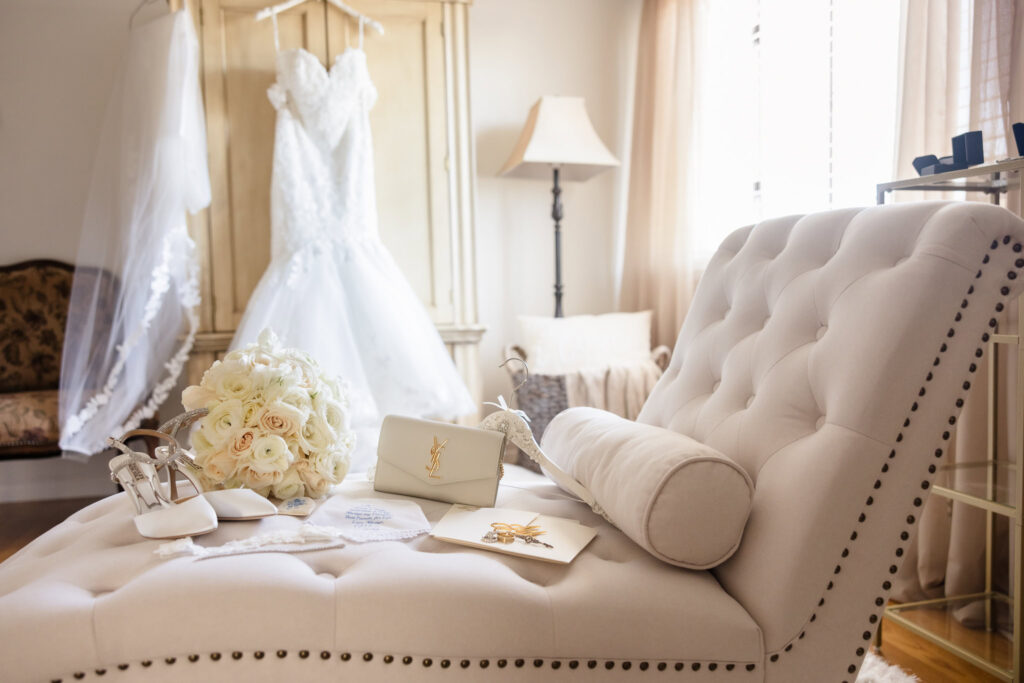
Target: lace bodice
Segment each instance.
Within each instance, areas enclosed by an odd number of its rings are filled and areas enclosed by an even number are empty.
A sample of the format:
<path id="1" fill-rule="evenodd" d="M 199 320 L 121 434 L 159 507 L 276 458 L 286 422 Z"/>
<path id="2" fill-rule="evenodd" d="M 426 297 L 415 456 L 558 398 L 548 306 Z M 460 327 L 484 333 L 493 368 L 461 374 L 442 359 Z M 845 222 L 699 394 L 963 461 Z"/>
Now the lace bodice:
<path id="1" fill-rule="evenodd" d="M 288 257 L 300 249 L 304 251 L 322 249 L 333 243 L 346 243 L 376 237 L 377 231 L 372 141 L 368 114 L 376 100 L 377 92 L 370 79 L 364 51 L 350 47 L 339 55 L 327 70 L 311 52 L 299 48 L 280 52 L 277 58 L 277 81 L 268 90 L 268 98 L 278 112 L 271 198 L 272 255 Z"/>

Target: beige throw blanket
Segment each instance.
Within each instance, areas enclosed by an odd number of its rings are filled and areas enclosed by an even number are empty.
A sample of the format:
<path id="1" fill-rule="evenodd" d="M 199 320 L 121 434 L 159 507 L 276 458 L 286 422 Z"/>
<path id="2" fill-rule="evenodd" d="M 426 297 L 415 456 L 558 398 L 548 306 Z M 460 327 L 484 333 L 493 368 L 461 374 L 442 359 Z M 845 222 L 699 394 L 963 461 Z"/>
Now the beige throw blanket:
<path id="1" fill-rule="evenodd" d="M 589 406 L 609 411 L 627 419 L 635 420 L 647 398 L 663 371 L 653 359 L 638 363 L 570 373 L 564 375 L 568 407 Z"/>

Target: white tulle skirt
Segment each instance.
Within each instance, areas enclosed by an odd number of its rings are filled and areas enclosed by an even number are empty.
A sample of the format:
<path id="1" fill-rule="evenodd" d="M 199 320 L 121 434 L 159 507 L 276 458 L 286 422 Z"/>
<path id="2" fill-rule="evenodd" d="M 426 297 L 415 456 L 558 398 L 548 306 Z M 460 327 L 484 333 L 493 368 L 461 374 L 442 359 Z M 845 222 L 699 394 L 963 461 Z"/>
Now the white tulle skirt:
<path id="1" fill-rule="evenodd" d="M 387 249 L 376 236 L 357 241 L 316 243 L 273 258 L 252 296 L 232 343 L 233 349 L 255 341 L 262 329 L 270 327 L 284 344 L 311 353 L 324 371 L 341 378 L 349 387 L 350 419 L 358 440 L 352 470 L 363 470 L 374 462 L 380 422 L 388 414 L 447 419 L 476 412 L 475 405 L 431 319 Z"/>

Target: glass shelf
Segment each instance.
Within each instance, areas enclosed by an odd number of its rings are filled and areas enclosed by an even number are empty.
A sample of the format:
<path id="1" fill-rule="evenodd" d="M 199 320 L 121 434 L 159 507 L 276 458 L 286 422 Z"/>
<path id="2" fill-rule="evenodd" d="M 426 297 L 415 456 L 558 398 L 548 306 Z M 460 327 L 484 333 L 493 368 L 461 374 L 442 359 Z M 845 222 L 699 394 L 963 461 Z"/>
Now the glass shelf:
<path id="1" fill-rule="evenodd" d="M 981 460 L 948 464 L 940 467 L 940 474 L 934 482 L 933 493 L 953 500 L 957 500 L 1012 518 L 1015 514 L 1014 501 L 1016 470 L 1015 462 L 1003 460 Z M 993 474 L 993 483 L 990 495 L 988 484 L 988 474 Z"/>
<path id="2" fill-rule="evenodd" d="M 988 411 L 988 441 L 984 456 L 979 460 L 951 464 L 943 467 L 932 487 L 932 494 L 986 511 L 985 592 L 910 603 L 892 604 L 884 610 L 885 618 L 938 645 L 1002 680 L 1021 683 L 1024 669 L 1024 601 L 1020 595 L 1024 587 L 1024 507 L 1022 467 L 997 456 L 995 442 L 996 420 L 1012 420 L 1018 434 L 1024 433 L 1024 414 L 1006 415 L 1006 409 L 999 410 L 994 379 L 1002 374 L 994 364 L 994 344 L 1011 344 L 1019 367 L 1024 367 L 1024 317 L 1020 317 L 1013 334 L 1000 330 L 991 336 L 988 356 L 989 390 L 986 400 Z M 877 204 L 884 204 L 887 196 L 903 190 L 984 193 L 992 204 L 999 205 L 1002 197 L 1008 199 L 1009 209 L 1020 217 L 1024 212 L 1021 173 L 1024 169 L 1024 156 L 956 171 L 883 183 L 876 185 Z M 1010 581 L 1017 586 L 1013 598 L 992 591 L 993 541 L 998 516 L 1008 517 L 1011 547 L 1016 549 L 1010 560 Z M 993 627 L 1001 614 L 1008 614 L 1012 632 L 1009 638 L 990 629 L 971 629 L 957 622 L 952 614 L 961 610 L 981 613 L 980 623 Z M 1017 463 L 1024 463 L 1024 437 L 1018 436 L 1011 448 Z M 1015 390 L 1019 412 L 1024 404 L 1024 387 L 1018 383 Z M 876 646 L 882 645 L 882 627 L 880 623 L 876 635 Z M 1018 311 L 1023 311 L 1024 297 L 1017 300 Z"/>

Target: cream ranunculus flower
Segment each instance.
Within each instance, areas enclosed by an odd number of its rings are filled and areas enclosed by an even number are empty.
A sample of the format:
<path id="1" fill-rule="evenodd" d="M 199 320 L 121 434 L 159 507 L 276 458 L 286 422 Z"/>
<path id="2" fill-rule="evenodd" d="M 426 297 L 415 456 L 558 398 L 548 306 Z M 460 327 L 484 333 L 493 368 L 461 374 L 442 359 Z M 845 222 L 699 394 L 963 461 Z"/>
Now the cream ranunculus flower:
<path id="1" fill-rule="evenodd" d="M 182 394 L 182 404 L 185 410 L 189 411 L 204 408 L 208 408 L 219 400 L 215 393 L 200 386 L 194 385 L 186 387 Z"/>
<path id="2" fill-rule="evenodd" d="M 350 460 L 350 454 L 339 451 L 319 452 L 309 458 L 310 465 L 316 473 L 320 475 L 330 484 L 336 484 L 343 480 L 348 471 Z"/>
<path id="3" fill-rule="evenodd" d="M 284 473 L 282 480 L 272 487 L 272 493 L 277 499 L 285 500 L 304 495 L 305 489 L 305 485 L 295 468 L 293 467 Z"/>
<path id="4" fill-rule="evenodd" d="M 283 471 L 267 472 L 259 472 L 247 466 L 243 466 L 239 468 L 237 476 L 238 480 L 246 487 L 254 490 L 266 496 L 270 491 L 272 486 L 282 481 L 284 477 Z"/>
<path id="5" fill-rule="evenodd" d="M 265 473 L 283 473 L 291 464 L 293 456 L 284 439 L 277 435 L 265 435 L 255 439 L 248 455 L 245 459 L 245 466 L 256 472 Z M 277 480 L 269 483 L 277 483 Z"/>
<path id="6" fill-rule="evenodd" d="M 202 465 L 204 474 L 212 481 L 216 484 L 221 484 L 225 481 L 234 476 L 238 468 L 238 458 L 229 451 L 222 451 L 205 458 Z"/>
<path id="7" fill-rule="evenodd" d="M 224 447 L 227 443 L 244 424 L 242 401 L 236 399 L 232 399 L 223 402 L 213 407 L 210 412 L 201 422 L 202 433 L 211 445 L 218 450 Z"/>
<path id="8" fill-rule="evenodd" d="M 305 484 L 307 495 L 316 498 L 322 497 L 327 491 L 330 485 L 326 478 L 316 472 L 309 462 L 305 460 L 301 460 L 296 463 L 294 467 Z"/>
<path id="9" fill-rule="evenodd" d="M 305 421 L 306 417 L 301 410 L 290 404 L 278 401 L 265 406 L 258 418 L 259 427 L 268 433 L 284 436 L 297 434 Z"/>

